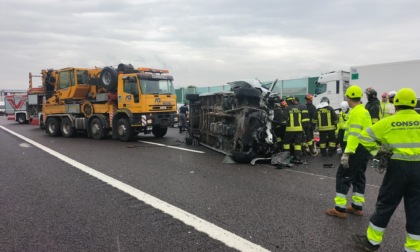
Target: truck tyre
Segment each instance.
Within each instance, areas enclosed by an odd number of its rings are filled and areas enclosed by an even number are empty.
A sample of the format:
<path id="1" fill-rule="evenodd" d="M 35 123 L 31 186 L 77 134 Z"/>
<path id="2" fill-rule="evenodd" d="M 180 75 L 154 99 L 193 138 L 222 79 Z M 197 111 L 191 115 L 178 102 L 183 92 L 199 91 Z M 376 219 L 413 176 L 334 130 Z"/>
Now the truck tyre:
<path id="1" fill-rule="evenodd" d="M 106 130 L 105 132 L 103 125 L 103 124 L 100 118 L 96 117 L 92 119 L 92 120 L 89 127 L 90 133 L 93 138 L 97 140 L 100 140 L 104 138 Z"/>
<path id="2" fill-rule="evenodd" d="M 70 138 L 74 136 L 75 134 L 75 129 L 72 125 L 72 120 L 71 122 L 70 118 L 67 117 L 63 119 L 61 123 L 61 132 L 64 137 Z"/>
<path id="3" fill-rule="evenodd" d="M 100 75 L 100 81 L 101 85 L 104 89 L 108 91 L 113 92 L 116 90 L 117 84 L 117 79 L 118 75 L 115 69 L 114 69 L 110 67 L 105 67 L 101 70 Z"/>
<path id="4" fill-rule="evenodd" d="M 160 138 L 166 135 L 167 132 L 167 128 L 163 128 L 158 126 L 154 126 L 152 130 L 152 134 L 157 138 Z"/>
<path id="5" fill-rule="evenodd" d="M 26 116 L 24 113 L 21 113 L 17 115 L 17 120 L 19 124 L 23 124 L 27 123 Z"/>
<path id="6" fill-rule="evenodd" d="M 126 118 L 120 118 L 117 122 L 117 135 L 120 140 L 124 142 L 130 141 L 133 137 L 134 136 L 132 127 L 131 126 L 128 119 Z"/>
<path id="7" fill-rule="evenodd" d="M 60 119 L 55 117 L 49 117 L 46 122 L 46 133 L 49 135 L 53 137 L 57 137 L 59 135 L 60 131 Z"/>
<path id="8" fill-rule="evenodd" d="M 195 101 L 199 100 L 199 94 L 186 94 L 186 99 L 190 101 Z"/>

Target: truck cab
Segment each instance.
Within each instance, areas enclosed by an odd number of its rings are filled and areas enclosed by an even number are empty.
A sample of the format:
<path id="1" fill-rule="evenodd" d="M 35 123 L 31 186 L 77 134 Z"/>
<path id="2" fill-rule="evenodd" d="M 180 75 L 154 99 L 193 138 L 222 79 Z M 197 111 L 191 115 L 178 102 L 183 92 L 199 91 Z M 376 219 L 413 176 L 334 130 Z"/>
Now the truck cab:
<path id="1" fill-rule="evenodd" d="M 345 71 L 335 71 L 323 74 L 320 75 L 318 80 L 316 83 L 314 98 L 313 103 L 316 106 L 320 104 L 320 100 L 324 97 L 328 97 L 330 101 L 330 106 L 337 110 L 340 106 L 340 102 L 344 101 L 344 94 L 347 89 L 349 85 L 350 77 L 350 73 Z"/>

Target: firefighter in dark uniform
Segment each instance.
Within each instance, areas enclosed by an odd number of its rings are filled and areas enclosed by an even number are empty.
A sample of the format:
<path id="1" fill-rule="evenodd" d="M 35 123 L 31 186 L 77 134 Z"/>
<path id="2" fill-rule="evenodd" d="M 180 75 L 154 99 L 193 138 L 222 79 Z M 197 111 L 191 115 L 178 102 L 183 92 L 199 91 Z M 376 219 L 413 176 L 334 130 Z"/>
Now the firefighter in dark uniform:
<path id="1" fill-rule="evenodd" d="M 313 140 L 314 138 L 314 134 L 315 124 L 314 124 L 310 121 L 304 128 L 304 130 L 306 138 L 306 143 L 309 148 L 310 153 L 313 155 L 317 155 L 316 149 L 314 148 L 314 144 Z M 312 119 L 315 115 L 317 111 L 316 107 L 313 104 L 313 95 L 309 94 L 308 93 L 305 97 L 306 103 L 306 107 L 308 111 L 309 120 L 310 119 Z"/>
<path id="2" fill-rule="evenodd" d="M 417 103 L 417 98 L 416 93 L 411 89 L 407 88 L 403 88 L 395 94 L 394 103 L 397 112 L 394 116 L 387 117 L 363 131 L 360 142 L 374 155 L 380 156 L 383 153 L 389 151 L 390 159 L 386 159 L 388 164 L 382 184 L 380 188 L 375 210 L 370 219 L 370 223 L 365 234 L 361 235 L 352 235 L 352 239 L 360 246 L 369 251 L 376 251 L 379 247 L 382 241 L 385 230 L 395 210 L 399 205 L 403 198 L 406 217 L 406 238 L 404 246 L 405 251 L 420 251 L 420 116 L 414 109 Z M 381 142 L 385 151 L 379 149 L 377 142 Z"/>
<path id="3" fill-rule="evenodd" d="M 359 86 L 353 85 L 346 90 L 345 97 L 351 109 L 346 126 L 344 140 L 346 143 L 346 147 L 341 158 L 341 162 L 336 174 L 336 195 L 334 199 L 336 207 L 327 209 L 326 212 L 329 215 L 341 218 L 347 218 L 347 212 L 359 216 L 363 216 L 363 204 L 365 200 L 364 195 L 366 183 L 365 174 L 370 153 L 359 143 L 360 139 L 360 135 L 363 130 L 372 125 L 370 114 L 364 107 L 361 101 L 363 95 L 363 91 Z M 347 193 L 353 185 L 352 204 L 346 207 L 347 203 Z"/>
<path id="4" fill-rule="evenodd" d="M 372 120 L 372 124 L 374 124 L 379 121 L 380 117 L 381 106 L 380 103 L 379 99 L 377 97 L 377 92 L 372 88 L 367 88 L 365 91 L 368 101 L 365 106 L 365 107 L 369 112 L 371 116 Z"/>
<path id="5" fill-rule="evenodd" d="M 317 110 L 315 114 L 312 119 L 312 122 L 317 125 L 319 134 L 320 141 L 319 139 L 321 154 L 323 157 L 327 156 L 327 142 L 328 144 L 328 152 L 331 157 L 336 151 L 336 137 L 335 133 L 338 120 L 337 116 L 333 108 L 328 104 L 330 103 L 328 97 L 322 97 L 321 100 L 320 106 Z"/>
<path id="6" fill-rule="evenodd" d="M 284 114 L 283 109 L 281 103 L 284 100 L 279 99 L 275 102 L 273 111 L 274 111 L 273 127 L 274 133 L 276 137 L 276 142 L 277 148 L 280 152 L 281 151 L 283 150 L 282 141 L 283 138 L 285 133 L 286 123 L 284 118 Z"/>
<path id="7" fill-rule="evenodd" d="M 301 163 L 302 152 L 302 148 L 303 130 L 302 124 L 304 120 L 309 120 L 309 118 L 304 118 L 303 115 L 301 106 L 294 103 L 294 96 L 287 96 L 286 99 L 287 104 L 287 108 L 284 113 L 284 118 L 286 122 L 286 127 L 284 136 L 283 141 L 283 147 L 284 151 L 291 151 L 291 144 L 295 145 L 293 153 L 291 153 L 294 157 L 294 163 Z"/>

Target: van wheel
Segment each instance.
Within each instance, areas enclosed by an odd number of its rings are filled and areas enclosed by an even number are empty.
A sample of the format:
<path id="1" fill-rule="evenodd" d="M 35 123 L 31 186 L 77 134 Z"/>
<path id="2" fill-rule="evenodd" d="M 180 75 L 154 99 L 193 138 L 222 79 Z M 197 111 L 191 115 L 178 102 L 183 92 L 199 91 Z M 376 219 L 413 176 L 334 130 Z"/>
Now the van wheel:
<path id="1" fill-rule="evenodd" d="M 124 142 L 130 141 L 133 137 L 134 136 L 132 127 L 131 126 L 127 118 L 120 118 L 117 122 L 117 135 L 120 140 Z"/>
<path id="2" fill-rule="evenodd" d="M 75 134 L 75 130 L 73 126 L 72 125 L 72 121 L 70 120 L 71 119 L 67 117 L 63 119 L 61 123 L 61 132 L 64 137 L 70 138 L 74 136 Z"/>
<path id="3" fill-rule="evenodd" d="M 59 135 L 60 131 L 60 119 L 59 119 L 55 117 L 49 117 L 46 122 L 46 133 L 51 136 L 53 137 L 57 137 Z"/>

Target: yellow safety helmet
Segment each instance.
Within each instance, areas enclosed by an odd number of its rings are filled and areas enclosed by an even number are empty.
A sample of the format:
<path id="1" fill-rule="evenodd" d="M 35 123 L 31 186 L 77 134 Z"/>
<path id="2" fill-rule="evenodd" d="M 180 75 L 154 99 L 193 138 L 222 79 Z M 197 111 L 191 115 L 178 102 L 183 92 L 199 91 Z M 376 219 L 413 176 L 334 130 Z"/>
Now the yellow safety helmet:
<path id="1" fill-rule="evenodd" d="M 394 105 L 397 106 L 403 106 L 416 107 L 417 101 L 417 97 L 415 91 L 409 88 L 401 88 L 396 94 L 394 100 Z"/>
<path id="2" fill-rule="evenodd" d="M 346 91 L 345 96 L 349 97 L 350 98 L 362 98 L 363 94 L 363 90 L 358 86 L 357 85 L 353 85 L 349 87 Z"/>

